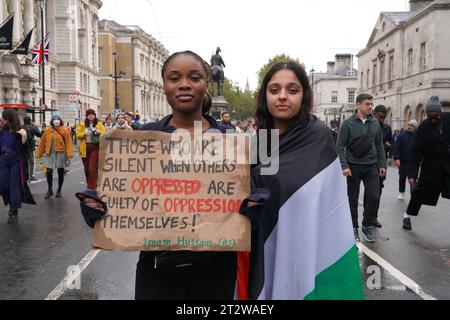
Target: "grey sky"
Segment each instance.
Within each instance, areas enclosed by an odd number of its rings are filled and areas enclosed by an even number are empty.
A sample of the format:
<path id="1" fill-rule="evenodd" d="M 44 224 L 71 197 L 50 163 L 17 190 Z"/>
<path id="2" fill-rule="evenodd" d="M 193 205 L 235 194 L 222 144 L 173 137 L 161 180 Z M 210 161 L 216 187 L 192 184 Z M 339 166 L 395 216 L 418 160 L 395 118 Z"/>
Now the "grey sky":
<path id="1" fill-rule="evenodd" d="M 171 53 L 188 49 L 197 52 L 208 62 L 216 47 L 220 45 L 226 66 L 224 75 L 244 88 L 248 77 L 251 89 L 255 89 L 257 82 L 256 72 L 274 55 L 284 53 L 298 59 L 306 65 L 308 71 L 313 67 L 317 72 L 326 70 L 326 62 L 334 60 L 335 53 L 355 53 L 366 45 L 379 14 L 382 11 L 408 11 L 408 0 L 219 0 L 103 0 L 103 6 L 100 11 L 100 18 L 111 19 L 126 25 L 137 25 L 158 39 Z"/>

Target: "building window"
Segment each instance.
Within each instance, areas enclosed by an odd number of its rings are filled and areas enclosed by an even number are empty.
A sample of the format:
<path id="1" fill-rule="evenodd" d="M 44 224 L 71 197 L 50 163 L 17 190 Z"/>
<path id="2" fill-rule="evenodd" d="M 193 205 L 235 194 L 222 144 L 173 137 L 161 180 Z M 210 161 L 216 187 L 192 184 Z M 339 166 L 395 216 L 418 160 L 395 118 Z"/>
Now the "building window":
<path id="1" fill-rule="evenodd" d="M 408 76 L 412 75 L 413 65 L 413 49 L 409 49 L 408 51 L 407 64 L 407 76 Z"/>
<path id="2" fill-rule="evenodd" d="M 83 74 L 83 82 L 84 92 L 86 93 L 88 92 L 87 79 L 87 75 L 85 74 Z"/>
<path id="3" fill-rule="evenodd" d="M 366 81 L 366 88 L 369 89 L 370 85 L 370 69 L 367 70 L 366 78 L 367 76 Z"/>
<path id="4" fill-rule="evenodd" d="M 102 61 L 101 57 L 102 55 L 102 50 L 100 47 L 98 57 L 98 69 L 101 69 Z"/>
<path id="5" fill-rule="evenodd" d="M 141 54 L 140 57 L 140 65 L 141 75 L 144 75 L 144 55 Z"/>
<path id="6" fill-rule="evenodd" d="M 372 77 L 373 77 L 372 81 L 372 85 L 375 86 L 376 86 L 377 82 L 377 63 L 374 63 L 373 66 L 373 73 Z"/>
<path id="7" fill-rule="evenodd" d="M 83 62 L 85 61 L 84 42 L 84 37 L 85 36 L 79 35 L 79 44 L 78 42 L 79 53 L 78 51 L 79 59 L 82 63 Z"/>
<path id="8" fill-rule="evenodd" d="M 338 101 L 338 92 L 336 91 L 332 91 L 331 98 L 331 103 L 337 103 Z"/>
<path id="9" fill-rule="evenodd" d="M 425 71 L 426 69 L 426 44 L 425 42 L 421 44 L 420 49 L 420 68 L 421 72 Z"/>
<path id="10" fill-rule="evenodd" d="M 393 54 L 389 56 L 388 73 L 389 88 L 392 88 L 392 81 L 394 77 L 393 75 L 394 65 L 394 58 Z"/>
<path id="11" fill-rule="evenodd" d="M 95 49 L 95 45 L 92 45 L 92 59 L 91 57 L 92 64 L 92 68 L 94 68 L 95 70 L 96 66 L 95 64 L 96 60 Z"/>
<path id="12" fill-rule="evenodd" d="M 156 73 L 156 68 L 155 61 L 156 60 L 152 59 L 152 80 L 156 80 L 156 75 L 155 77 Z"/>
<path id="13" fill-rule="evenodd" d="M 351 90 L 353 91 L 348 91 L 348 103 L 354 103 L 355 101 L 355 91 Z"/>
<path id="14" fill-rule="evenodd" d="M 381 61 L 380 59 L 380 90 L 383 90 L 383 88 L 385 80 L 385 62 L 384 57 Z"/>
<path id="15" fill-rule="evenodd" d="M 360 84 L 361 92 L 363 89 L 363 84 L 364 74 L 365 73 L 361 72 L 360 80 Z"/>
<path id="16" fill-rule="evenodd" d="M 56 84 L 56 70 L 53 68 L 51 68 L 50 71 L 50 88 L 53 89 L 55 88 Z"/>

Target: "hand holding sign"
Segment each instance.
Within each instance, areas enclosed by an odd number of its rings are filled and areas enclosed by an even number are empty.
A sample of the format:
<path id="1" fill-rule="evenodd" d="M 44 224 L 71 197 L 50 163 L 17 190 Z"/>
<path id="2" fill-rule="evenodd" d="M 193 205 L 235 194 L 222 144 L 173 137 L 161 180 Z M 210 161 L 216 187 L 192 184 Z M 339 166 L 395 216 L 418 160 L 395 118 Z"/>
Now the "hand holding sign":
<path id="1" fill-rule="evenodd" d="M 238 213 L 243 199 L 250 194 L 250 179 L 248 150 L 249 144 L 246 135 L 205 134 L 189 139 L 178 139 L 166 133 L 147 131 L 113 131 L 102 139 L 100 146 L 98 196 L 107 206 L 109 215 L 96 224 L 94 234 L 93 246 L 109 250 L 139 251 L 166 250 L 218 251 L 250 251 L 250 221 Z M 85 204 L 92 208 L 99 208 L 99 204 L 89 201 Z M 220 146 L 227 152 L 216 152 Z"/>

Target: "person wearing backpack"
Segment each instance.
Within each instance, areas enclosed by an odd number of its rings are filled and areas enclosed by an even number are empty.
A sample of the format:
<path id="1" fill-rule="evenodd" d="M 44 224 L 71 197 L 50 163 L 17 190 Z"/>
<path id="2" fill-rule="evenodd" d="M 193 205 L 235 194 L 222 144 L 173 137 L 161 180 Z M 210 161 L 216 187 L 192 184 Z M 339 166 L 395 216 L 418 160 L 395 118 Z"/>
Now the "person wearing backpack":
<path id="1" fill-rule="evenodd" d="M 371 113 L 373 106 L 373 96 L 363 93 L 358 96 L 356 101 L 357 109 L 353 115 L 342 123 L 337 140 L 337 148 L 339 155 L 344 176 L 347 177 L 347 185 L 349 202 L 352 216 L 355 239 L 359 241 L 358 209 L 360 186 L 362 180 L 364 184 L 365 192 L 367 196 L 367 204 L 364 208 L 364 217 L 362 223 L 362 232 L 367 242 L 374 242 L 375 240 L 372 229 L 372 224 L 376 218 L 377 205 L 379 197 L 379 177 L 386 177 L 387 165 L 386 155 L 383 143 L 383 134 L 379 123 Z"/>
<path id="2" fill-rule="evenodd" d="M 26 146 L 27 152 L 26 157 L 28 164 L 28 166 L 24 168 L 28 170 L 29 181 L 38 181 L 34 176 L 35 158 L 35 149 L 36 151 L 35 142 L 35 137 L 42 138 L 42 133 L 35 125 L 31 120 L 30 116 L 24 116 L 24 124 L 22 128 L 26 131 L 28 137 L 27 138 Z"/>
<path id="3" fill-rule="evenodd" d="M 71 138 L 68 130 L 64 127 L 64 123 L 60 115 L 56 113 L 52 115 L 50 123 L 51 127 L 47 128 L 44 132 L 37 150 L 37 159 L 41 159 L 44 154 L 45 156 L 43 165 L 47 170 L 46 177 L 47 175 L 48 190 L 45 196 L 45 199 L 49 199 L 53 194 L 53 172 L 56 168 L 58 172 L 58 188 L 56 194 L 56 198 L 61 198 L 61 191 L 64 181 L 64 170 L 70 165 L 70 161 L 73 157 L 73 147 Z"/>

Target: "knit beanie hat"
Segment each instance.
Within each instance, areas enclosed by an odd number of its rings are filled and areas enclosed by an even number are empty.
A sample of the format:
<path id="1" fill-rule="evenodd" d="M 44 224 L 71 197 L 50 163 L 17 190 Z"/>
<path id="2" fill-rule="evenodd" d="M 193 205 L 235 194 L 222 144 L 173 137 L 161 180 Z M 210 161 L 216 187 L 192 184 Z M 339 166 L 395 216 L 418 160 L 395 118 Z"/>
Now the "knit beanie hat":
<path id="1" fill-rule="evenodd" d="M 375 107 L 374 112 L 388 113 L 386 112 L 388 112 L 386 107 L 383 105 L 379 105 Z"/>
<path id="2" fill-rule="evenodd" d="M 59 113 L 53 113 L 51 116 L 52 121 L 54 119 L 61 119 L 61 117 Z"/>
<path id="3" fill-rule="evenodd" d="M 426 108 L 426 112 L 437 112 L 441 113 L 442 111 L 442 106 L 439 100 L 439 97 L 436 96 L 432 96 L 427 103 Z"/>

